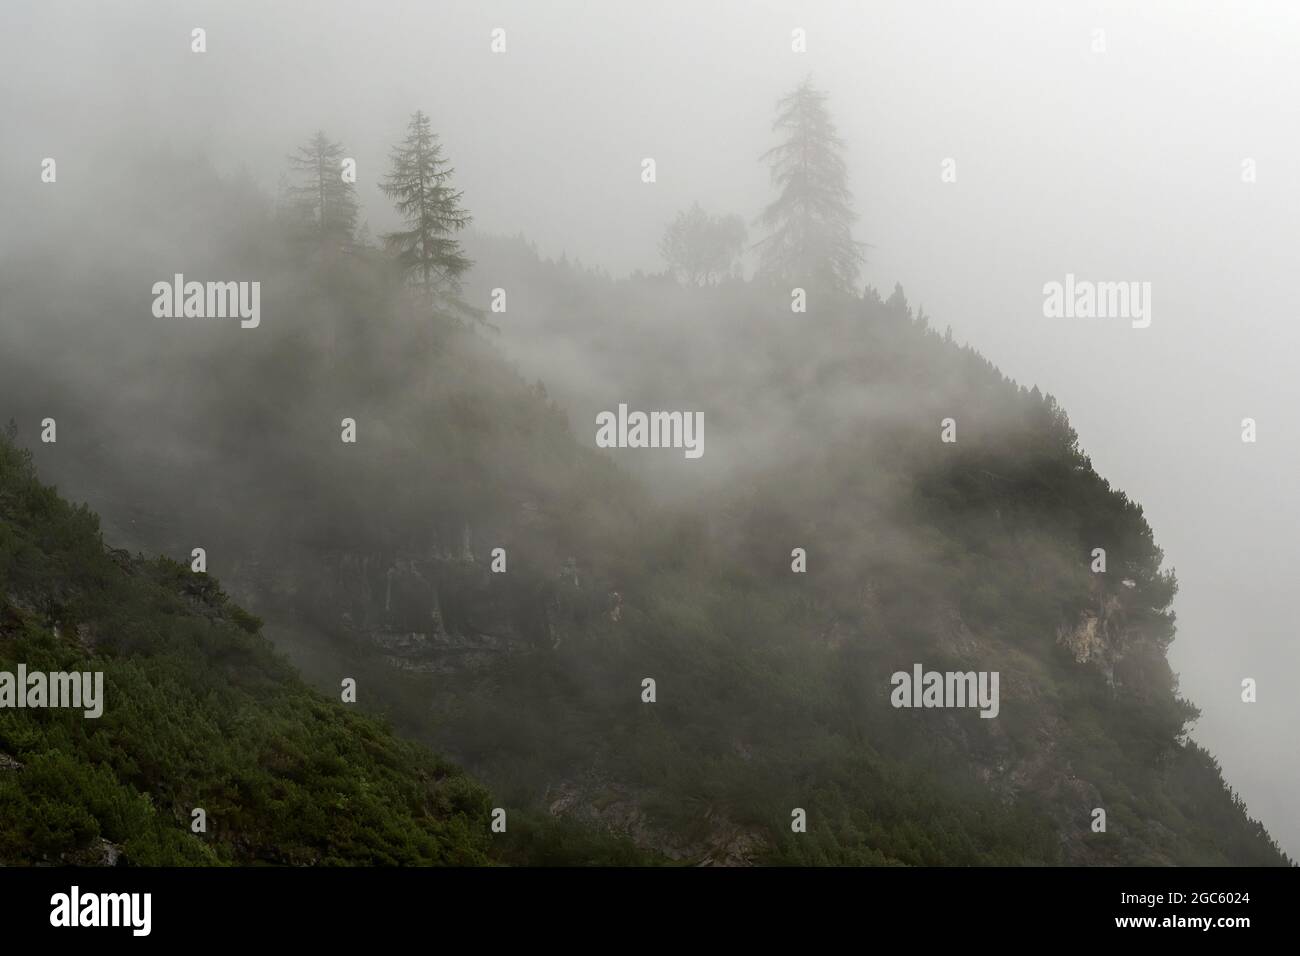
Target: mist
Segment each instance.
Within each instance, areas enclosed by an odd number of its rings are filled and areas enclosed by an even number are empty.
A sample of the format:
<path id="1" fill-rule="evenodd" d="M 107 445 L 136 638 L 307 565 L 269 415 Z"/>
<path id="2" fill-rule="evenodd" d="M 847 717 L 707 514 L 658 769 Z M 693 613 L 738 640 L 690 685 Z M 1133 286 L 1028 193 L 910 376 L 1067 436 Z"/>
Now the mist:
<path id="1" fill-rule="evenodd" d="M 475 220 L 464 245 L 478 263 L 466 278 L 467 298 L 482 305 L 494 287 L 509 287 L 512 305 L 487 338 L 529 382 L 541 381 L 580 443 L 594 448 L 594 414 L 620 403 L 705 409 L 705 457 L 628 455 L 620 463 L 642 494 L 674 510 L 716 500 L 794 456 L 816 461 L 821 437 L 851 423 L 903 423 L 941 409 L 946 391 L 836 384 L 811 408 L 762 391 L 778 361 L 788 299 L 760 321 L 769 337 L 736 345 L 748 314 L 708 326 L 708 309 L 628 281 L 664 272 L 659 240 L 674 215 L 694 202 L 752 223 L 773 191 L 765 164 L 775 102 L 807 76 L 824 91 L 844 145 L 860 240 L 869 244 L 860 283 L 886 297 L 900 283 L 910 304 L 1023 386 L 1037 386 L 1061 403 L 1096 471 L 1140 504 L 1179 586 L 1170 663 L 1201 715 L 1190 735 L 1218 759 L 1226 779 L 1290 855 L 1300 854 L 1300 761 L 1292 734 L 1300 715 L 1288 569 L 1300 565 L 1300 507 L 1288 488 L 1300 467 L 1300 379 L 1293 372 L 1300 339 L 1289 289 L 1300 204 L 1300 136 L 1283 92 L 1300 87 L 1300 10 L 1285 2 L 1096 4 L 823 3 L 304 2 L 286 3 L 15 3 L 0 8 L 0 284 L 0 418 L 96 423 L 104 457 L 169 459 L 177 475 L 206 468 L 208 487 L 243 488 L 195 505 L 212 525 L 234 509 L 254 528 L 281 510 L 254 457 L 208 447 L 198 429 L 179 440 L 193 411 L 219 406 L 221 392 L 262 387 L 241 363 L 267 340 L 293 365 L 296 337 L 313 335 L 306 311 L 252 332 L 228 325 L 195 333 L 147 327 L 150 284 L 178 272 L 261 276 L 264 315 L 288 312 L 307 280 L 267 247 L 241 246 L 241 237 L 269 217 L 293 149 L 323 128 L 356 159 L 362 222 L 377 236 L 399 223 L 379 180 L 413 110 L 428 112 Z M 1067 277 L 1151 283 L 1151 323 L 1044 317 L 1044 285 Z M 598 316 L 565 302 L 548 280 L 508 272 L 514 242 L 589 272 L 618 307 Z M 105 512 L 106 526 L 130 534 L 99 474 L 66 471 L 39 449 L 61 486 Z M 894 534 L 882 505 L 880 530 L 906 564 L 929 554 Z M 392 381 L 389 400 L 417 403 L 422 382 Z M 40 182 L 42 158 L 58 159 L 58 186 Z M 842 342 L 830 335 L 814 354 L 830 362 Z M 206 29 L 207 53 L 191 53 L 192 28 Z M 1244 417 L 1258 421 L 1258 443 L 1240 440 Z M 1258 681 L 1258 702 L 1242 702 L 1242 679 Z M 806 30 L 807 53 L 791 52 L 793 29 Z M 495 28 L 505 29 L 506 52 L 490 49 Z M 563 485 L 567 471 L 545 467 L 545 481 Z M 892 501 L 896 489 L 883 477 L 874 491 Z M 644 158 L 656 164 L 655 182 L 641 180 Z M 185 552 L 183 525 L 168 532 Z"/>

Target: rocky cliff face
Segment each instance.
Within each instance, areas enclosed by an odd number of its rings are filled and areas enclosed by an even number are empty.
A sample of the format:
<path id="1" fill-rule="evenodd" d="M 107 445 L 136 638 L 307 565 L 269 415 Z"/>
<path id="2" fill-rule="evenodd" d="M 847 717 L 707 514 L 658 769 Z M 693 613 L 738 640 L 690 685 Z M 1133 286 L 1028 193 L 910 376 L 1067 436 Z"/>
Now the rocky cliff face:
<path id="1" fill-rule="evenodd" d="M 298 551 L 290 556 L 273 558 L 262 552 L 239 561 L 225 577 L 232 593 L 252 606 L 273 611 L 291 609 L 300 620 L 377 653 L 393 667 L 409 672 L 453 674 L 482 669 L 507 656 L 557 646 L 563 635 L 557 623 L 575 595 L 585 599 L 576 563 L 571 559 L 551 568 L 549 574 L 492 572 L 489 554 L 476 553 L 469 526 L 455 549 L 432 544 L 424 549 Z M 620 600 L 616 594 L 609 596 L 610 614 L 617 620 Z"/>
<path id="2" fill-rule="evenodd" d="M 597 630 L 600 642 L 618 644 L 628 608 L 639 609 L 641 595 L 626 596 L 567 560 L 536 576 L 493 574 L 485 555 L 476 554 L 468 530 L 454 548 L 431 546 L 423 550 L 330 551 L 286 561 L 245 560 L 231 580 L 257 607 L 293 606 L 304 620 L 394 669 L 462 687 L 493 676 L 508 660 L 542 676 Z M 943 741 L 954 762 L 968 764 L 987 792 L 1007 808 L 1028 800 L 1044 808 L 1056 829 L 1061 862 L 1117 862 L 1116 850 L 1090 839 L 1087 823 L 1094 808 L 1107 806 L 1107 798 L 1087 770 L 1076 765 L 1069 714 L 1043 684 L 1042 661 L 1031 652 L 972 629 L 956 607 L 938 601 L 917 619 L 936 651 L 957 666 L 979 669 L 982 661 L 1001 660 L 1003 705 L 1017 722 L 967 720 L 968 713 L 935 713 L 931 737 Z M 535 797 L 548 814 L 628 837 L 639 847 L 672 860 L 707 865 L 751 865 L 773 849 L 771 830 L 736 820 L 721 804 L 702 802 L 688 830 L 662 822 L 650 809 L 663 795 L 598 766 L 576 761 L 538 786 Z M 1127 601 L 1133 589 L 1124 582 L 1114 591 L 1093 580 L 1084 610 L 1057 625 L 1054 650 L 1064 668 L 1099 674 L 1114 698 L 1130 693 L 1123 676 L 1130 652 L 1140 661 L 1148 640 Z M 816 643 L 823 653 L 842 655 L 860 648 L 862 631 L 878 622 L 883 609 L 877 587 L 870 580 L 861 586 L 857 599 L 835 613 L 814 613 Z M 749 764 L 777 742 L 736 737 L 731 757 Z M 1172 863 L 1172 857 L 1148 854 L 1148 861 Z M 1164 825 L 1154 818 L 1144 824 L 1157 829 Z"/>
<path id="3" fill-rule="evenodd" d="M 1062 623 L 1057 629 L 1056 642 L 1067 651 L 1077 663 L 1089 665 L 1103 674 L 1111 688 L 1116 687 L 1116 665 L 1122 660 L 1131 636 L 1123 593 L 1107 593 L 1099 584 L 1093 587 L 1095 598 L 1095 607 L 1083 611 L 1075 621 Z M 1132 581 L 1125 581 L 1120 585 L 1126 591 L 1132 588 Z"/>

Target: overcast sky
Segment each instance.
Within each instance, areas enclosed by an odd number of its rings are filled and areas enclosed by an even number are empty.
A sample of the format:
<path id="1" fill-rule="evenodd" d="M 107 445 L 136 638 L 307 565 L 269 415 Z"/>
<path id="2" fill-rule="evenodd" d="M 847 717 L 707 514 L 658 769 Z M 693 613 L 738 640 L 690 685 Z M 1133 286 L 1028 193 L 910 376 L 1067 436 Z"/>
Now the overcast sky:
<path id="1" fill-rule="evenodd" d="M 376 232 L 392 221 L 374 184 L 411 111 L 424 108 L 442 139 L 480 230 L 525 235 L 546 255 L 566 254 L 618 274 L 662 268 L 655 248 L 664 223 L 691 200 L 751 219 L 768 197 L 767 172 L 756 159 L 769 145 L 773 102 L 807 73 L 826 91 L 847 147 L 861 238 L 873 245 L 864 279 L 887 293 L 895 284 L 1013 377 L 1059 397 L 1099 471 L 1141 503 L 1180 581 L 1178 636 L 1170 656 L 1186 693 L 1204 712 L 1193 734 L 1219 757 L 1227 778 L 1293 856 L 1300 855 L 1299 650 L 1294 631 L 1294 573 L 1300 565 L 1300 507 L 1292 490 L 1300 471 L 1300 333 L 1292 284 L 1300 239 L 1300 6 L 1290 2 L 942 3 L 914 0 L 879 3 L 666 2 L 338 2 L 16 2 L 0 4 L 0 176 L 12 183 L 53 155 L 63 179 L 127 142 L 209 154 L 221 170 L 244 170 L 273 190 L 292 148 L 323 126 L 357 158 L 365 215 Z M 1044 319 L 1042 285 L 1065 277 L 1152 282 L 1152 326 L 1136 330 L 1123 320 Z M 207 54 L 190 53 L 191 28 L 207 29 Z M 1258 680 L 1258 703 L 1240 702 L 1242 678 Z M 1258 420 L 1258 443 L 1241 442 L 1242 418 Z M 640 182 L 642 158 L 656 159 L 658 183 Z M 807 53 L 791 52 L 792 29 L 807 30 Z M 507 52 L 492 54 L 490 32 L 505 29 Z M 941 162 L 955 159 L 957 182 L 941 182 Z M 1243 161 L 1254 160 L 1257 182 L 1243 182 Z M 28 225 L 16 214 L 3 244 Z"/>

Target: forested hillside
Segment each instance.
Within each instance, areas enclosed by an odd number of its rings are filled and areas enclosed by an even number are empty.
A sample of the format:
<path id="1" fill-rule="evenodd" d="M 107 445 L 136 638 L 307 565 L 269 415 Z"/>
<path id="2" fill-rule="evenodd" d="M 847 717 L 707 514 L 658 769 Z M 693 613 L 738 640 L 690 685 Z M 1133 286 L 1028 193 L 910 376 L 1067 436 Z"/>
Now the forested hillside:
<path id="1" fill-rule="evenodd" d="M 49 475 L 104 514 L 110 544 L 187 558 L 194 546 L 326 694 L 353 675 L 362 706 L 470 768 L 519 819 L 569 821 L 553 847 L 613 832 L 675 860 L 729 863 L 1277 863 L 1283 858 L 1183 731 L 1191 714 L 1166 663 L 1174 588 L 1139 508 L 1093 472 L 1060 408 L 929 329 L 901 297 L 829 295 L 792 321 L 786 293 L 753 281 L 684 289 L 659 276 L 615 280 L 537 258 L 524 243 L 481 240 L 464 298 L 476 301 L 475 276 L 510 276 L 513 307 L 491 332 L 472 319 L 431 320 L 411 308 L 376 250 L 310 256 L 258 210 L 256 196 L 214 179 L 191 203 L 231 189 L 231 206 L 251 211 L 206 247 L 216 270 L 252 255 L 268 280 L 259 330 L 159 324 L 138 332 L 139 282 L 101 282 L 94 320 L 78 309 L 75 278 L 52 297 L 26 296 L 40 269 L 10 274 L 4 306 L 34 328 L 79 327 L 101 367 L 33 340 L 4 356 L 5 406 L 24 424 L 57 417 L 59 442 L 40 445 L 34 423 L 19 429 Z M 480 861 L 487 858 L 485 793 L 434 759 L 294 683 L 234 609 L 182 565 L 103 557 L 91 518 L 38 491 L 14 451 L 6 451 L 6 660 L 103 655 L 115 699 L 99 726 L 55 714 L 6 719 L 3 749 L 24 768 L 5 772 L 8 859 L 56 858 L 100 834 L 137 860 Z M 623 403 L 703 409 L 708 447 L 697 476 L 679 451 L 595 451 L 591 411 Z M 1001 715 L 891 708 L 889 676 L 914 664 L 1002 672 Z M 218 838 L 201 841 L 177 827 L 204 801 Z M 537 381 L 577 358 L 592 374 L 563 377 L 561 405 Z M 101 793 L 112 811 L 59 804 L 69 792 Z M 341 418 L 357 420 L 357 444 L 339 442 Z M 514 863 L 547 858 L 540 847 L 504 853 Z M 1107 574 L 1090 572 L 1090 551 L 1108 549 Z M 790 832 L 791 809 L 807 811 L 808 833 Z M 791 573 L 794 547 L 807 549 L 808 573 Z M 940 421 L 956 418 L 957 442 L 940 442 Z M 1108 832 L 1089 830 L 1095 807 L 1108 810 Z M 603 323 L 603 333 L 577 341 L 577 323 Z M 495 547 L 509 554 L 506 574 L 488 568 Z M 151 394 L 126 386 L 147 368 Z M 657 681 L 657 701 L 642 702 L 644 678 Z M 105 645 L 77 643 L 87 624 Z"/>
<path id="2" fill-rule="evenodd" d="M 309 689 L 258 633 L 260 622 L 229 601 L 213 580 L 165 558 L 150 560 L 105 548 L 93 513 L 68 504 L 36 480 L 28 455 L 13 448 L 10 435 L 0 445 L 0 671 L 104 672 L 103 715 L 89 719 L 75 709 L 0 710 L 0 864 L 44 862 L 157 865 L 271 862 L 285 864 L 480 864 L 487 861 L 487 791 L 420 747 L 397 739 L 376 719 L 355 713 Z M 200 832 L 192 832 L 196 807 L 206 815 Z"/>
<path id="3" fill-rule="evenodd" d="M 1177 585 L 1139 505 L 1099 476 L 1053 397 L 1010 380 L 893 290 L 887 297 L 857 282 L 864 253 L 827 97 L 806 81 L 779 102 L 769 160 L 775 197 L 758 215 L 757 270 L 747 278 L 745 221 L 693 205 L 667 227 L 664 272 L 621 278 L 541 256 L 527 241 L 466 232 L 473 219 L 429 115 L 413 113 L 378 185 L 398 223 L 372 240 L 341 144 L 318 131 L 288 160 L 295 179 L 273 200 L 246 177 L 221 176 L 205 160 L 151 153 L 137 180 L 93 196 L 102 223 L 133 222 L 132 239 L 67 243 L 84 225 L 85 184 L 49 195 L 42 235 L 8 254 L 0 280 L 0 407 L 45 478 L 102 515 L 104 524 L 38 485 L 24 453 L 5 443 L 0 538 L 3 661 L 104 667 L 112 704 L 98 723 L 55 712 L 0 713 L 1 860 L 82 859 L 101 845 L 133 862 L 1020 864 L 1278 864 L 1287 860 L 1188 734 L 1197 715 L 1168 664 Z M 629 407 L 698 419 L 699 454 L 599 442 L 597 421 Z M 999 678 L 1000 696 L 985 708 L 900 705 L 893 679 L 927 671 Z M 226 287 L 258 290 L 254 312 L 204 309 Z M 184 828 L 195 806 L 213 822 L 206 840 Z M 189 562 L 198 549 L 237 604 Z M 494 806 L 512 821 L 504 835 L 487 829 Z M 357 702 L 334 703 L 349 679 Z M 466 768 L 475 784 L 423 746 Z"/>
<path id="4" fill-rule="evenodd" d="M 150 559 L 106 546 L 94 513 L 69 504 L 37 480 L 28 453 L 14 448 L 12 426 L 0 446 L 0 672 L 103 673 L 100 715 L 88 719 L 80 708 L 0 710 L 0 866 L 28 863 L 92 865 L 484 865 L 492 862 L 560 864 L 654 862 L 625 841 L 537 815 L 520 815 L 506 834 L 491 836 L 488 791 L 424 747 L 395 737 L 387 723 L 309 688 L 260 634 L 261 622 L 230 601 L 214 579 L 166 558 Z"/>

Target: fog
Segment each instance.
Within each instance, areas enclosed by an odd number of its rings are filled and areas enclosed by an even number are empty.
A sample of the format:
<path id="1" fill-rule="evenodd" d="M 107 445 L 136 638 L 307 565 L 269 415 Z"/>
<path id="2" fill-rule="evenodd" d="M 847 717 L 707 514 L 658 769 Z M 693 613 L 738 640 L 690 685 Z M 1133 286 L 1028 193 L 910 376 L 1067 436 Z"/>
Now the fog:
<path id="1" fill-rule="evenodd" d="M 233 2 L 43 3 L 20 0 L 0 7 L 0 249 L 9 262 L 74 241 L 104 248 L 166 246 L 144 223 L 70 214 L 65 195 L 88 197 L 78 181 L 109 168 L 125 194 L 149 189 L 149 155 L 207 156 L 217 170 L 277 191 L 288 154 L 319 127 L 356 158 L 363 219 L 376 235 L 396 222 L 377 182 L 414 109 L 430 113 L 480 236 L 521 234 L 547 257 L 566 257 L 616 276 L 663 270 L 657 244 L 668 221 L 693 201 L 751 222 L 771 195 L 767 170 L 757 159 L 772 143 L 772 106 L 806 75 L 825 91 L 845 147 L 860 239 L 870 244 L 862 280 L 887 295 L 897 281 L 930 316 L 1018 381 L 1056 395 L 1098 471 L 1141 504 L 1180 586 L 1171 663 L 1202 714 L 1191 734 L 1219 758 L 1225 777 L 1291 855 L 1300 854 L 1300 760 L 1293 735 L 1300 722 L 1300 645 L 1294 640 L 1289 571 L 1300 564 L 1300 506 L 1290 488 L 1300 467 L 1300 377 L 1295 374 L 1300 337 L 1291 290 L 1300 207 L 1299 138 L 1292 102 L 1300 83 L 1300 10 L 1288 2 L 1085 4 L 670 2 Z M 1045 319 L 1042 286 L 1067 276 L 1152 283 L 1152 324 L 1142 330 L 1121 319 Z M 529 378 L 542 378 L 558 397 L 575 378 L 600 381 L 603 370 L 584 366 L 582 342 L 565 341 L 549 351 L 512 330 L 502 316 L 500 342 Z M 19 350 L 38 333 L 0 301 L 4 347 Z M 41 158 L 58 159 L 58 187 L 39 182 Z M 190 53 L 191 28 L 207 30 L 207 53 Z M 1241 441 L 1241 420 L 1258 421 L 1258 443 Z M 1258 681 L 1258 702 L 1241 702 L 1242 679 Z M 791 52 L 792 29 L 806 30 L 807 53 Z M 655 159 L 657 181 L 641 182 L 641 161 Z M 505 29 L 506 52 L 491 52 L 492 29 Z M 483 289 L 508 282 L 491 275 L 472 276 Z M 950 158 L 956 181 L 940 176 Z"/>

